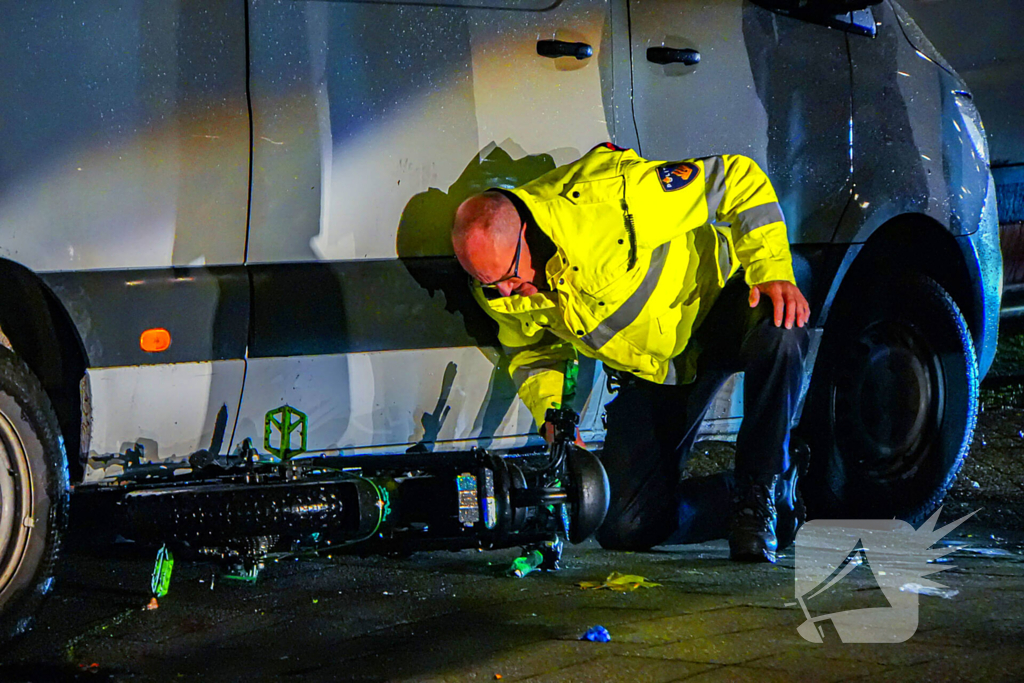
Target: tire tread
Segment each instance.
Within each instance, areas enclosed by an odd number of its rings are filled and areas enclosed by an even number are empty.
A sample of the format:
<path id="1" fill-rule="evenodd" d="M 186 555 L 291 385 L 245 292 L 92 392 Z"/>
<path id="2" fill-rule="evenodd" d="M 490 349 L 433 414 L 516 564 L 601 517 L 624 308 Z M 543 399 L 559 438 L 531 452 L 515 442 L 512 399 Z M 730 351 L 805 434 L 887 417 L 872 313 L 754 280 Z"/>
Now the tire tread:
<path id="1" fill-rule="evenodd" d="M 70 501 L 70 485 L 67 458 L 57 418 L 48 397 L 37 378 L 23 361 L 7 348 L 0 347 L 0 392 L 10 395 L 22 411 L 21 418 L 31 426 L 42 448 L 45 471 L 45 494 L 49 499 L 49 509 L 45 527 L 46 537 L 41 559 L 30 582 L 31 589 L 5 599 L 0 614 L 0 641 L 23 634 L 31 628 L 33 617 L 52 585 L 61 553 L 63 536 L 67 527 Z"/>

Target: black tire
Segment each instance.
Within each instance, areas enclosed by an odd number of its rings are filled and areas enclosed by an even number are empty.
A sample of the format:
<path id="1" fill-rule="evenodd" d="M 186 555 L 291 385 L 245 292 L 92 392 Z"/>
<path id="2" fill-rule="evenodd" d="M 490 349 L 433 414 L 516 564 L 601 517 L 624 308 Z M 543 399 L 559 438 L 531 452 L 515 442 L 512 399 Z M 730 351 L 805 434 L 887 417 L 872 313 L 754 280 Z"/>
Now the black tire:
<path id="1" fill-rule="evenodd" d="M 23 362 L 5 348 L 0 348 L 0 640 L 22 633 L 29 629 L 41 601 L 51 588 L 62 537 L 67 521 L 70 490 L 66 455 L 56 416 L 38 380 Z"/>
<path id="2" fill-rule="evenodd" d="M 969 452 L 978 412 L 978 367 L 973 343 L 966 321 L 950 295 L 934 280 L 914 275 L 887 287 L 856 288 L 857 300 L 836 307 L 826 330 L 799 432 L 811 447 L 810 469 L 800 485 L 811 517 L 838 519 L 873 518 L 899 518 L 918 526 L 941 504 Z"/>

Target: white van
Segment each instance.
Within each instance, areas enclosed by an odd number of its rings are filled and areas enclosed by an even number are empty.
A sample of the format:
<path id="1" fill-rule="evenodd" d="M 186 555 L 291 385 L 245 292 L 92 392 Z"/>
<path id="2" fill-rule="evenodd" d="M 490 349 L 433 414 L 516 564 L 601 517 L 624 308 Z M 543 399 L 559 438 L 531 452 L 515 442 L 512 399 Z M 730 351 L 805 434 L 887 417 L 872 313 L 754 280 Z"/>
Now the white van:
<path id="1" fill-rule="evenodd" d="M 770 175 L 787 218 L 798 280 L 813 310 L 809 384 L 799 432 L 812 451 L 803 493 L 816 514 L 919 518 L 937 506 L 966 456 L 977 412 L 977 388 L 994 355 L 1002 280 L 995 202 L 983 126 L 965 85 L 895 2 L 859 0 L 271 0 L 0 2 L 0 360 L 0 611 L 16 628 L 50 587 L 71 491 L 161 492 L 171 509 L 202 481 L 210 497 L 264 482 L 253 468 L 336 457 L 368 471 L 421 471 L 461 462 L 475 450 L 526 456 L 543 449 L 530 415 L 517 398 L 489 320 L 474 304 L 447 237 L 455 206 L 473 192 L 526 182 L 606 141 L 667 161 L 733 152 L 750 156 Z M 603 407 L 610 397 L 601 365 L 582 358 L 576 403 L 583 439 L 600 451 Z M 742 376 L 736 376 L 715 399 L 702 433 L 728 439 L 742 419 Z M 314 469 L 294 467 L 278 486 L 301 485 Z M 359 490 L 383 512 L 383 493 Z"/>

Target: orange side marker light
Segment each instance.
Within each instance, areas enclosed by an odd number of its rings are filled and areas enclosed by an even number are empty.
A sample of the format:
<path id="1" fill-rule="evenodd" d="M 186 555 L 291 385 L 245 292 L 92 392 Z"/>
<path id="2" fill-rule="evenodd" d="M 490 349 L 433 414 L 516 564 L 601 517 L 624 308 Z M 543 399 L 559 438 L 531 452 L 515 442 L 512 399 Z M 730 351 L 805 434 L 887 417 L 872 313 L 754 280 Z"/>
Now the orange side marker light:
<path id="1" fill-rule="evenodd" d="M 152 353 L 164 352 L 171 345 L 171 335 L 166 329 L 160 328 L 153 328 L 144 331 L 140 337 L 140 346 L 142 350 Z"/>

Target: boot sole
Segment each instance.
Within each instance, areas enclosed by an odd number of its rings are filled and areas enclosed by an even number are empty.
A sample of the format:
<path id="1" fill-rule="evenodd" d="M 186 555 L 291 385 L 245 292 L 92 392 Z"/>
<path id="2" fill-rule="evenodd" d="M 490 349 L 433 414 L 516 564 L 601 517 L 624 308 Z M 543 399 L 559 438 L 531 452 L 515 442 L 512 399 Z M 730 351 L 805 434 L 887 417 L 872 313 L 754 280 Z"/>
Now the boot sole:
<path id="1" fill-rule="evenodd" d="M 767 548 L 762 548 L 755 550 L 748 548 L 741 550 L 734 549 L 730 543 L 730 560 L 739 562 L 752 563 L 775 563 L 777 559 L 777 553 Z"/>

